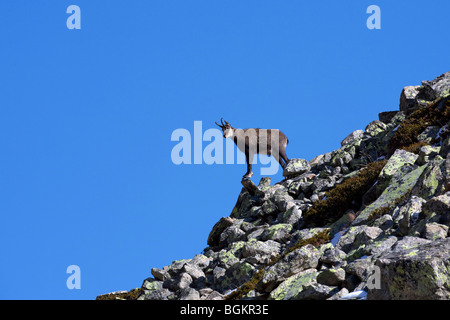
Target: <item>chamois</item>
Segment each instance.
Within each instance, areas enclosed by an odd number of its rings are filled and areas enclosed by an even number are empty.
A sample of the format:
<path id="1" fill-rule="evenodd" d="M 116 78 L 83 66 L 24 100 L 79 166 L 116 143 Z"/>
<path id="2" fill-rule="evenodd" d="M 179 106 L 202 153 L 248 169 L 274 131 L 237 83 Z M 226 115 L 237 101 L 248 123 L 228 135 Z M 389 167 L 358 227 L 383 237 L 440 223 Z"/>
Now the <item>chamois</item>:
<path id="1" fill-rule="evenodd" d="M 253 156 L 256 154 L 272 155 L 282 167 L 284 169 L 289 161 L 288 157 L 286 155 L 286 147 L 289 141 L 285 135 L 278 129 L 261 129 L 257 128 L 241 129 L 237 129 L 231 126 L 227 121 L 223 122 L 223 118 L 221 118 L 221 124 L 214 123 L 222 129 L 223 133 L 223 137 L 232 139 L 237 146 L 239 150 L 246 154 L 247 171 L 243 178 L 243 179 L 247 179 L 251 178 L 253 174 L 252 169 Z"/>

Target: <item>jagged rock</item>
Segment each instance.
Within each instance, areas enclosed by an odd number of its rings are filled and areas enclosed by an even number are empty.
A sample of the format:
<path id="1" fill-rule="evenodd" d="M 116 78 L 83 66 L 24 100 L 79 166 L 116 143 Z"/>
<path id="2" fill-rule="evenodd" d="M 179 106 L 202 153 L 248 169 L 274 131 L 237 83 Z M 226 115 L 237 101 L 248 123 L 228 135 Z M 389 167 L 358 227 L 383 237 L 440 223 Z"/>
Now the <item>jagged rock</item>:
<path id="1" fill-rule="evenodd" d="M 272 240 L 264 241 L 266 242 L 255 240 L 257 239 L 252 239 L 244 244 L 241 255 L 248 262 L 252 264 L 267 264 L 275 257 L 279 254 L 281 247 L 280 243 Z"/>
<path id="2" fill-rule="evenodd" d="M 270 292 L 269 297 L 270 300 L 295 300 L 299 294 L 304 288 L 306 286 L 312 283 L 316 282 L 317 270 L 314 268 L 310 268 L 312 269 L 305 270 L 294 275 L 289 277 L 279 284 L 274 290 Z"/>
<path id="3" fill-rule="evenodd" d="M 450 238 L 439 240 L 409 249 L 391 252 L 381 257 L 376 262 L 376 266 L 380 267 L 380 277 L 381 289 L 369 289 L 367 299 L 372 300 L 377 300 L 382 299 L 389 300 L 398 299 L 411 300 L 450 299 Z"/>
<path id="4" fill-rule="evenodd" d="M 200 300 L 200 295 L 198 291 L 192 288 L 189 287 L 182 290 L 181 291 L 178 299 L 181 300 Z"/>
<path id="5" fill-rule="evenodd" d="M 363 224 L 367 222 L 380 210 L 384 208 L 388 208 L 392 206 L 403 197 L 408 194 L 418 181 L 420 177 L 425 169 L 425 166 L 422 166 L 404 175 L 398 176 L 392 179 L 391 183 L 389 185 L 383 192 L 379 198 L 374 202 L 361 211 L 352 224 L 355 225 L 359 225 Z"/>
<path id="6" fill-rule="evenodd" d="M 382 122 L 386 124 L 389 124 L 399 112 L 400 111 L 385 111 L 387 112 L 383 112 L 379 113 L 379 120 Z"/>
<path id="7" fill-rule="evenodd" d="M 234 219 L 230 217 L 222 217 L 213 227 L 208 237 L 207 244 L 212 247 L 217 246 L 219 245 L 220 237 L 223 231 L 232 225 L 233 225 Z"/>
<path id="8" fill-rule="evenodd" d="M 408 201 L 399 211 L 399 230 L 400 234 L 407 235 L 409 232 L 412 226 L 416 224 L 419 218 L 419 216 L 422 211 L 422 206 L 426 201 L 421 198 L 416 196 L 412 196 Z"/>
<path id="9" fill-rule="evenodd" d="M 310 170 L 310 166 L 307 160 L 303 159 L 290 159 L 289 163 L 287 165 L 284 169 L 283 172 L 283 176 L 287 177 L 296 176 L 300 175 Z"/>
<path id="10" fill-rule="evenodd" d="M 398 252 L 400 251 L 412 249 L 422 245 L 430 243 L 432 241 L 425 239 L 421 238 L 412 236 L 405 236 L 405 237 L 398 241 L 397 242 L 393 247 L 391 251 L 394 252 Z"/>
<path id="11" fill-rule="evenodd" d="M 381 228 L 373 227 L 369 227 L 365 225 L 363 226 L 357 226 L 349 228 L 341 237 L 337 243 L 336 248 L 341 250 L 348 254 L 348 253 L 357 249 L 367 241 L 370 239 L 374 239 L 379 236 L 382 232 Z"/>
<path id="12" fill-rule="evenodd" d="M 336 266 L 341 265 L 347 254 L 343 251 L 334 247 L 330 247 L 332 248 L 325 250 L 323 254 L 320 258 L 320 261 L 323 263 L 330 264 L 334 266 Z"/>
<path id="13" fill-rule="evenodd" d="M 330 268 L 320 272 L 317 276 L 317 282 L 320 284 L 330 286 L 337 286 L 341 284 L 345 279 L 345 270 L 342 268 Z"/>
<path id="14" fill-rule="evenodd" d="M 211 293 L 206 296 L 204 300 L 225 300 L 224 296 L 218 292 L 216 291 L 212 291 Z"/>
<path id="15" fill-rule="evenodd" d="M 250 263 L 246 262 L 239 262 L 234 264 L 226 270 L 224 275 L 220 279 L 219 283 L 217 285 L 217 290 L 222 293 L 224 293 L 229 290 L 235 289 L 246 282 L 250 280 L 256 271 L 255 267 L 253 267 Z"/>
<path id="16" fill-rule="evenodd" d="M 193 281 L 192 277 L 188 274 L 186 272 L 182 272 L 181 274 L 177 276 L 165 277 L 163 284 L 163 288 L 166 288 L 172 291 L 175 291 L 182 290 L 190 286 L 190 285 Z"/>
<path id="17" fill-rule="evenodd" d="M 400 104 L 399 106 L 401 111 L 408 113 L 410 113 L 418 108 L 417 104 L 416 103 L 416 98 L 419 92 L 420 86 L 408 86 L 403 88 L 400 98 Z"/>
<path id="18" fill-rule="evenodd" d="M 447 237 L 449 228 L 448 226 L 433 222 L 425 224 L 424 233 L 424 238 L 434 241 L 440 239 L 444 239 Z"/>
<path id="19" fill-rule="evenodd" d="M 387 129 L 387 125 L 384 123 L 378 120 L 375 120 L 368 124 L 365 129 L 365 133 L 373 137 L 377 136 L 382 133 Z"/>
<path id="20" fill-rule="evenodd" d="M 339 292 L 339 288 L 325 285 L 318 283 L 311 283 L 309 284 L 304 286 L 302 290 L 297 293 L 299 294 L 296 295 L 294 300 L 325 300 L 331 297 L 338 292 Z"/>
<path id="21" fill-rule="evenodd" d="M 432 146 L 429 145 L 421 147 L 418 158 L 416 162 L 419 165 L 423 165 L 432 160 L 439 154 L 441 148 L 438 146 Z"/>
<path id="22" fill-rule="evenodd" d="M 243 186 L 249 193 L 252 196 L 264 197 L 264 192 L 259 189 L 259 188 L 254 182 L 247 178 L 245 178 L 241 180 L 241 183 Z"/>
<path id="23" fill-rule="evenodd" d="M 224 230 L 221 234 L 219 240 L 219 246 L 222 247 L 228 246 L 230 244 L 234 242 L 243 241 L 247 238 L 245 232 L 235 225 L 232 225 Z"/>
<path id="24" fill-rule="evenodd" d="M 418 139 L 416 140 L 425 142 L 430 143 L 436 138 L 440 130 L 440 127 L 438 126 L 429 126 L 416 138 Z"/>
<path id="25" fill-rule="evenodd" d="M 142 286 L 143 292 L 139 297 L 138 299 L 141 300 L 166 300 L 174 298 L 174 294 L 172 293 L 167 289 L 163 288 L 163 285 L 161 281 L 158 281 L 154 279 L 149 278 L 145 280 Z"/>
<path id="26" fill-rule="evenodd" d="M 445 194 L 432 198 L 428 201 L 426 203 L 423 207 L 423 212 L 429 216 L 433 214 L 433 213 L 439 215 L 447 215 L 447 217 L 450 213 L 450 192 L 445 193 Z"/>
<path id="27" fill-rule="evenodd" d="M 450 136 L 443 141 L 441 146 L 440 153 L 438 153 L 442 156 L 440 157 L 447 158 L 448 160 L 449 156 L 448 155 L 450 151 Z"/>
<path id="28" fill-rule="evenodd" d="M 293 228 L 292 225 L 288 224 L 280 224 L 282 223 L 273 225 L 267 229 L 263 231 L 261 238 L 263 241 L 272 240 L 283 243 L 287 241 L 290 237 L 290 232 Z"/>
<path id="29" fill-rule="evenodd" d="M 281 223 L 285 224 L 296 225 L 297 226 L 302 216 L 302 210 L 300 210 L 295 204 L 290 206 L 291 207 L 284 212 L 281 212 L 277 217 L 278 222 Z"/>
<path id="30" fill-rule="evenodd" d="M 390 158 L 380 173 L 378 181 L 380 185 L 384 185 L 384 188 L 390 182 L 393 177 L 400 173 L 400 169 L 407 165 L 412 166 L 417 161 L 418 155 L 406 151 L 398 148 Z"/>
<path id="31" fill-rule="evenodd" d="M 153 268 L 151 269 L 151 273 L 155 278 L 156 279 L 162 281 L 164 277 L 164 275 L 167 271 L 167 267 L 162 268 L 164 269 Z"/>
<path id="32" fill-rule="evenodd" d="M 426 166 L 417 183 L 412 190 L 412 194 L 420 197 L 427 200 L 433 197 L 434 195 L 439 194 L 444 191 L 445 185 L 445 167 L 444 169 L 445 160 L 434 160 L 429 162 Z"/>
<path id="33" fill-rule="evenodd" d="M 448 96 L 450 93 L 450 72 L 441 75 L 433 80 L 429 81 L 422 81 L 422 85 L 419 89 L 419 93 L 416 100 L 422 100 L 431 101 Z"/>
<path id="34" fill-rule="evenodd" d="M 278 207 L 270 200 L 268 200 L 267 199 L 261 207 L 261 209 L 264 217 L 265 216 L 274 214 L 278 212 Z"/>
<path id="35" fill-rule="evenodd" d="M 344 145 L 344 146 L 337 150 L 332 153 L 332 155 L 331 166 L 336 167 L 340 166 L 341 167 L 350 163 L 353 159 L 353 157 L 356 151 L 355 152 L 355 147 L 353 146 Z"/>
<path id="36" fill-rule="evenodd" d="M 352 143 L 356 140 L 360 139 L 363 137 L 364 131 L 362 130 L 356 130 L 350 134 L 344 139 L 341 142 L 341 146 L 343 146 Z"/>
<path id="37" fill-rule="evenodd" d="M 205 274 L 202 269 L 195 265 L 194 264 L 186 263 L 183 267 L 182 271 L 186 272 L 187 274 L 191 276 L 191 277 L 194 281 L 199 279 L 201 278 L 205 278 Z"/>
<path id="38" fill-rule="evenodd" d="M 388 230 L 390 228 L 394 225 L 394 222 L 391 215 L 387 214 L 384 215 L 374 221 L 372 225 L 375 227 L 378 227 L 384 231 Z"/>
<path id="39" fill-rule="evenodd" d="M 273 265 L 268 268 L 259 284 L 261 291 L 270 292 L 281 282 L 293 275 L 307 269 L 314 268 L 319 264 L 320 252 L 313 245 L 306 245 L 289 253 Z"/>
<path id="40" fill-rule="evenodd" d="M 227 249 L 222 249 L 218 254 L 216 258 L 216 261 L 221 267 L 228 268 L 239 262 L 243 246 L 245 245 L 245 241 L 238 241 L 240 242 L 235 242 L 230 245 Z"/>

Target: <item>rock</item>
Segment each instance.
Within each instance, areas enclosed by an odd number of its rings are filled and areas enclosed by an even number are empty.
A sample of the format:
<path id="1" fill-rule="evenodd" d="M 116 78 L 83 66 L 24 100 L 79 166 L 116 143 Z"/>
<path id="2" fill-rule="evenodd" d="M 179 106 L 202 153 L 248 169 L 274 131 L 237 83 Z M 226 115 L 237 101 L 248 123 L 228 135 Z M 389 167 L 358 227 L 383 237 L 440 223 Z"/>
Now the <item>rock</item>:
<path id="1" fill-rule="evenodd" d="M 164 269 L 153 268 L 151 269 L 151 273 L 155 278 L 156 279 L 162 281 L 164 277 L 164 275 L 167 271 L 167 267 L 162 268 Z"/>
<path id="2" fill-rule="evenodd" d="M 437 136 L 440 130 L 440 127 L 438 126 L 430 126 L 426 128 L 417 138 L 418 141 L 422 141 L 427 143 L 431 143 Z"/>
<path id="3" fill-rule="evenodd" d="M 333 269 L 335 268 L 332 268 L 321 271 L 317 276 L 317 282 L 324 285 L 331 286 L 337 286 L 341 284 L 345 279 L 345 270 L 341 268 Z"/>
<path id="4" fill-rule="evenodd" d="M 294 250 L 275 263 L 274 265 L 270 266 L 264 274 L 262 279 L 259 284 L 260 289 L 266 292 L 270 292 L 281 282 L 293 275 L 307 269 L 314 268 L 319 264 L 320 253 L 313 245 L 307 245 L 295 250 Z"/>
<path id="5" fill-rule="evenodd" d="M 358 226 L 349 228 L 341 237 L 337 243 L 336 248 L 341 250 L 347 253 L 358 249 L 361 245 L 365 245 L 365 242 L 371 239 L 374 239 L 379 236 L 382 232 L 381 228 L 373 227 L 369 227 L 365 225 L 363 226 Z"/>
<path id="6" fill-rule="evenodd" d="M 233 265 L 227 269 L 223 277 L 220 278 L 217 289 L 220 293 L 224 293 L 229 290 L 232 290 L 240 286 L 251 279 L 256 271 L 256 270 L 252 265 L 247 262 L 240 262 Z"/>
<path id="7" fill-rule="evenodd" d="M 181 291 L 179 295 L 179 300 L 200 300 L 200 295 L 198 291 L 192 288 L 189 288 L 189 287 L 182 290 Z"/>
<path id="8" fill-rule="evenodd" d="M 368 124 L 365 129 L 365 133 L 373 137 L 377 136 L 383 132 L 387 129 L 387 125 L 384 123 L 378 120 L 375 120 Z"/>
<path id="9" fill-rule="evenodd" d="M 383 185 L 382 190 L 391 180 L 391 179 L 401 172 L 400 169 L 407 165 L 413 166 L 419 156 L 401 149 L 397 149 L 394 153 L 390 158 L 380 173 L 378 181 L 380 185 Z"/>
<path id="10" fill-rule="evenodd" d="M 223 231 L 232 225 L 233 225 L 234 219 L 230 217 L 222 217 L 213 227 L 208 237 L 207 244 L 212 247 L 217 246 L 219 245 L 220 237 Z"/>
<path id="11" fill-rule="evenodd" d="M 309 284 L 304 286 L 302 290 L 298 292 L 299 293 L 295 296 L 294 300 L 325 300 L 331 297 L 339 291 L 340 290 L 336 287 L 332 287 L 318 283 L 311 283 Z"/>
<path id="12" fill-rule="evenodd" d="M 334 247 L 324 251 L 323 255 L 321 256 L 320 261 L 323 263 L 330 264 L 334 266 L 336 266 L 341 265 L 346 256 L 345 252 Z"/>
<path id="13" fill-rule="evenodd" d="M 251 196 L 264 197 L 264 192 L 260 190 L 258 186 L 256 186 L 256 184 L 248 178 L 243 178 L 241 181 L 241 183 Z"/>
<path id="14" fill-rule="evenodd" d="M 216 263 L 220 266 L 225 268 L 229 268 L 235 264 L 239 262 L 241 255 L 242 250 L 245 243 L 244 241 L 239 241 L 241 242 L 235 242 L 230 245 L 227 249 L 222 249 L 218 254 L 216 259 Z"/>
<path id="15" fill-rule="evenodd" d="M 377 212 L 383 208 L 388 208 L 395 204 L 400 199 L 409 193 L 413 187 L 417 184 L 419 178 L 425 169 L 425 166 L 422 166 L 404 175 L 398 176 L 392 179 L 392 180 L 388 187 L 386 188 L 378 199 L 361 211 L 352 224 L 355 225 L 360 225 L 368 222 Z"/>
<path id="16" fill-rule="evenodd" d="M 434 160 L 429 162 L 426 166 L 417 183 L 412 190 L 412 194 L 420 197 L 426 200 L 430 199 L 435 195 L 439 194 L 443 192 L 445 187 L 445 171 L 444 164 L 445 160 Z"/>
<path id="17" fill-rule="evenodd" d="M 433 214 L 433 213 L 439 215 L 449 215 L 450 213 L 450 192 L 445 193 L 445 194 L 438 196 L 432 198 L 424 204 L 423 209 L 424 213 L 428 215 L 429 216 Z"/>
<path id="18" fill-rule="evenodd" d="M 287 241 L 290 237 L 290 232 L 293 228 L 292 225 L 288 224 L 283 224 L 279 223 L 281 224 L 276 224 L 270 227 L 263 232 L 261 238 L 263 241 L 272 240 L 283 243 Z"/>
<path id="19" fill-rule="evenodd" d="M 369 289 L 367 300 L 423 300 L 450 299 L 450 238 L 447 239 L 439 240 L 409 249 L 387 253 L 381 257 L 376 261 L 376 265 L 380 270 L 380 289 Z"/>
<path id="20" fill-rule="evenodd" d="M 163 285 L 161 281 L 158 281 L 154 279 L 148 278 L 147 278 L 142 285 L 143 293 L 138 299 L 141 300 L 166 300 L 174 298 L 174 294 L 172 293 L 167 289 L 163 288 Z"/>
<path id="21" fill-rule="evenodd" d="M 394 225 L 394 222 L 391 216 L 392 215 L 386 214 L 382 216 L 374 221 L 372 225 L 375 227 L 378 227 L 384 231 L 388 230 L 390 228 Z"/>
<path id="22" fill-rule="evenodd" d="M 364 131 L 362 130 L 356 130 L 350 134 L 344 139 L 341 142 L 341 146 L 343 146 L 354 142 L 355 140 L 360 139 L 361 139 L 364 133 Z"/>
<path id="23" fill-rule="evenodd" d="M 433 222 L 425 224 L 424 237 L 425 238 L 434 241 L 440 239 L 444 239 L 447 237 L 449 228 L 448 226 Z"/>
<path id="24" fill-rule="evenodd" d="M 420 86 L 408 86 L 403 88 L 400 98 L 400 111 L 402 111 L 409 114 L 410 113 L 417 109 L 418 109 L 418 105 L 416 103 L 416 98 L 419 92 Z"/>
<path id="25" fill-rule="evenodd" d="M 384 123 L 387 124 L 389 124 L 399 112 L 400 111 L 386 111 L 388 112 L 383 112 L 379 113 L 379 120 Z"/>
<path id="26" fill-rule="evenodd" d="M 246 236 L 245 232 L 235 225 L 232 225 L 224 230 L 221 234 L 219 240 L 219 246 L 221 247 L 225 247 L 234 242 L 236 242 L 246 240 Z"/>
<path id="27" fill-rule="evenodd" d="M 313 168 L 319 165 L 322 161 L 324 157 L 324 155 L 322 154 L 320 155 L 319 155 L 314 158 L 308 162 L 311 168 Z"/>
<path id="28" fill-rule="evenodd" d="M 205 278 L 205 275 L 203 271 L 197 266 L 193 264 L 187 263 L 183 266 L 183 268 L 182 270 L 192 277 L 191 278 L 195 281 L 201 278 Z"/>
<path id="29" fill-rule="evenodd" d="M 410 236 L 405 236 L 404 238 L 398 241 L 397 242 L 393 247 L 391 251 L 393 252 L 397 252 L 412 249 L 422 245 L 430 243 L 431 241 L 426 239 Z"/>
<path id="30" fill-rule="evenodd" d="M 355 148 L 353 147 L 348 148 L 347 144 L 346 146 L 339 148 L 341 149 L 336 150 L 332 153 L 332 157 L 331 164 L 334 167 L 341 166 L 348 164 L 352 161 L 353 158 L 352 153 L 354 156 L 355 152 Z"/>
<path id="31" fill-rule="evenodd" d="M 267 264 L 275 257 L 279 254 L 281 247 L 280 243 L 272 240 L 264 241 L 266 242 L 255 240 L 257 239 L 252 239 L 244 244 L 241 254 L 243 258 L 246 258 L 246 261 L 254 265 L 257 264 Z"/>
<path id="32" fill-rule="evenodd" d="M 363 254 L 373 256 L 377 256 L 387 251 L 389 251 L 398 240 L 397 237 L 390 235 L 380 235 L 380 236 L 372 240 L 368 241 L 366 245 L 363 247 L 362 252 Z"/>
<path id="33" fill-rule="evenodd" d="M 277 221 L 278 219 L 279 223 L 294 225 L 298 225 L 300 218 L 301 220 L 302 214 L 302 210 L 301 210 L 295 205 L 294 205 L 284 212 L 281 212 L 277 217 Z"/>
<path id="34" fill-rule="evenodd" d="M 269 296 L 269 300 L 296 300 L 298 295 L 304 288 L 306 286 L 312 283 L 316 282 L 317 270 L 314 268 L 310 268 L 312 269 L 305 270 L 289 277 L 282 282 L 274 290 L 270 292 Z"/>
<path id="35" fill-rule="evenodd" d="M 400 210 L 399 214 L 401 217 L 399 221 L 399 230 L 400 234 L 404 235 L 408 234 L 412 226 L 416 224 L 419 218 L 419 216 L 422 211 L 422 206 L 426 201 L 421 198 L 416 196 L 412 196 L 404 206 Z"/>
<path id="36" fill-rule="evenodd" d="M 448 96 L 450 93 L 450 71 L 438 77 L 433 80 L 429 81 L 422 81 L 422 85 L 419 89 L 419 93 L 416 100 L 422 100 L 431 101 Z"/>
<path id="37" fill-rule="evenodd" d="M 290 159 L 290 160 L 287 165 L 284 169 L 283 172 L 283 176 L 287 177 L 296 176 L 300 175 L 310 170 L 310 166 L 307 160 L 303 159 Z"/>
<path id="38" fill-rule="evenodd" d="M 185 289 L 185 288 L 189 287 L 193 280 L 191 276 L 185 272 L 184 272 L 179 275 L 179 276 L 175 277 L 165 278 L 163 283 L 163 287 L 168 289 L 172 291 L 176 291 Z"/>
<path id="39" fill-rule="evenodd" d="M 449 158 L 448 155 L 450 151 L 450 136 L 443 140 L 441 147 L 440 152 L 439 154 L 444 158 Z"/>
<path id="40" fill-rule="evenodd" d="M 419 165 L 423 165 L 432 160 L 439 154 L 441 148 L 437 146 L 431 146 L 427 145 L 422 147 L 421 147 L 418 158 L 416 162 Z"/>
<path id="41" fill-rule="evenodd" d="M 223 295 L 216 291 L 211 292 L 210 294 L 206 296 L 205 300 L 225 300 L 225 297 Z"/>

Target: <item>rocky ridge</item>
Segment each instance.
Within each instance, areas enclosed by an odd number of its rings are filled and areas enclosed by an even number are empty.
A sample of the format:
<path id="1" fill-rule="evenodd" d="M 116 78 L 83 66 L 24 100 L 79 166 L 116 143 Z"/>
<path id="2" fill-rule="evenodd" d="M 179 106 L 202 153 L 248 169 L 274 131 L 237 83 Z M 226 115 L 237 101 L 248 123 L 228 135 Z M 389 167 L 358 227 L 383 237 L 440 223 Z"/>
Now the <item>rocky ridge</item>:
<path id="1" fill-rule="evenodd" d="M 152 277 L 145 279 L 141 287 L 132 290 L 100 295 L 96 299 L 183 300 L 265 299 L 276 300 L 334 299 L 450 299 L 450 146 L 449 135 L 450 113 L 450 71 L 431 81 L 423 81 L 420 86 L 406 87 L 401 91 L 399 111 L 383 112 L 363 130 L 356 130 L 342 140 L 340 148 L 307 161 L 303 159 L 292 159 L 282 173 L 287 179 L 272 185 L 270 178 L 262 178 L 258 185 L 249 180 L 242 180 L 243 187 L 229 217 L 222 217 L 213 227 L 207 240 L 208 248 L 191 259 L 178 260 L 161 269 L 151 268 Z"/>

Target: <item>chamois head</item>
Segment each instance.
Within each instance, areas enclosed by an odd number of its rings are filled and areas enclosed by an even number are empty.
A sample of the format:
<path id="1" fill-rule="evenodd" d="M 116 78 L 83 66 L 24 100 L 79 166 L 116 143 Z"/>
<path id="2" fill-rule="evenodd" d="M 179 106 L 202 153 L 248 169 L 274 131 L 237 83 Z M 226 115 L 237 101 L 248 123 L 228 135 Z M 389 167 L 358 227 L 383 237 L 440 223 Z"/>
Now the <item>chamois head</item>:
<path id="1" fill-rule="evenodd" d="M 223 133 L 223 137 L 226 138 L 232 137 L 234 133 L 234 129 L 228 122 L 223 120 L 223 118 L 221 118 L 221 124 L 219 124 L 216 122 L 214 123 L 222 129 Z"/>

